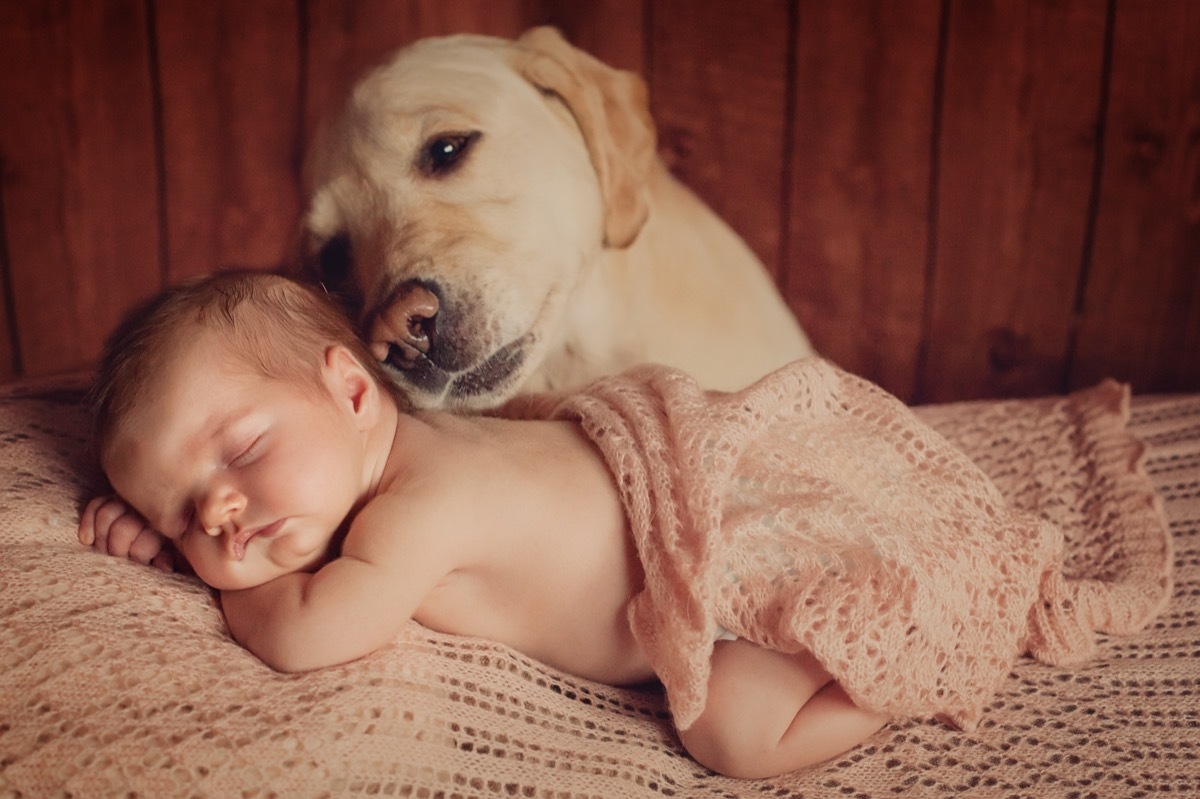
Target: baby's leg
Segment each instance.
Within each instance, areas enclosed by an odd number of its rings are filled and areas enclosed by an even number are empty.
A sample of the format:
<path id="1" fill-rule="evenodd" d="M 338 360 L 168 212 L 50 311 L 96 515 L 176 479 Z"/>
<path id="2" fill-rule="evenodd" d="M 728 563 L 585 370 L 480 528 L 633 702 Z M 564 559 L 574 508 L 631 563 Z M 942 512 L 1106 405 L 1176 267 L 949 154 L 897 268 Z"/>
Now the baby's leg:
<path id="1" fill-rule="evenodd" d="M 682 742 L 692 756 L 703 765 L 726 776 L 753 778 L 773 776 L 813 765 L 847 751 L 875 733 L 888 721 L 888 717 L 859 709 L 810 654 L 784 655 L 741 640 L 716 642 L 705 710 L 691 728 L 681 734 Z"/>

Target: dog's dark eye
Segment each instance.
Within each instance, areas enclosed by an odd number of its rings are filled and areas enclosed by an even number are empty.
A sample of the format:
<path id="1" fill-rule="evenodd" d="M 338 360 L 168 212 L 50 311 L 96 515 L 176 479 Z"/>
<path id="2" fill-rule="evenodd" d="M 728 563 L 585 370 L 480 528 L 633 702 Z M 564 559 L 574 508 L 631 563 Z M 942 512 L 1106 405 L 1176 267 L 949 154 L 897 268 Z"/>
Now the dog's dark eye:
<path id="1" fill-rule="evenodd" d="M 480 136 L 478 131 L 463 133 L 448 133 L 440 134 L 428 140 L 419 158 L 418 165 L 422 172 L 430 176 L 437 177 L 449 174 L 461 165 L 467 153 Z"/>
<path id="2" fill-rule="evenodd" d="M 350 276 L 352 261 L 352 255 L 349 237 L 343 234 L 339 234 L 324 242 L 318 252 L 315 266 L 316 278 L 327 285 L 330 290 L 338 290 L 346 283 Z"/>
<path id="3" fill-rule="evenodd" d="M 353 270 L 353 253 L 349 237 L 343 233 L 326 240 L 320 247 L 314 258 L 310 259 L 307 265 L 310 279 L 322 285 L 328 294 L 336 301 L 352 316 L 357 316 L 361 309 L 363 300 L 361 290 L 356 283 Z"/>

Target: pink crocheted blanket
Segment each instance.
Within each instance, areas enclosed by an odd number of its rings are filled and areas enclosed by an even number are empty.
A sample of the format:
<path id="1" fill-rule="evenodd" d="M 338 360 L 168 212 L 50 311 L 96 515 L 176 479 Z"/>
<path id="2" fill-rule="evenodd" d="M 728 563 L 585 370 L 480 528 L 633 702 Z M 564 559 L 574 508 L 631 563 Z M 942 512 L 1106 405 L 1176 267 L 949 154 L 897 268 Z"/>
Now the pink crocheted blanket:
<path id="1" fill-rule="evenodd" d="M 1099 525 L 1066 530 L 1009 505 L 983 471 L 901 403 L 877 387 L 816 358 L 792 364 L 738 393 L 706 393 L 684 374 L 650 366 L 605 379 L 572 396 L 522 398 L 505 407 L 504 415 L 578 419 L 599 448 L 618 482 L 645 573 L 644 589 L 630 603 L 630 622 L 664 685 L 676 726 L 686 730 L 704 708 L 711 650 L 718 627 L 778 651 L 810 650 L 860 706 L 900 716 L 939 716 L 971 729 L 1021 654 L 1060 666 L 1082 662 L 1094 654 L 1096 632 L 1130 633 L 1146 625 L 1165 605 L 1171 590 L 1171 541 L 1157 500 L 1138 470 L 1141 444 L 1126 439 L 1130 486 L 1114 486 L 1103 507 L 1090 515 Z M 1101 388 L 1126 403 L 1125 391 L 1111 382 Z M 1123 416 L 1112 413 L 1103 423 L 1122 424 Z"/>

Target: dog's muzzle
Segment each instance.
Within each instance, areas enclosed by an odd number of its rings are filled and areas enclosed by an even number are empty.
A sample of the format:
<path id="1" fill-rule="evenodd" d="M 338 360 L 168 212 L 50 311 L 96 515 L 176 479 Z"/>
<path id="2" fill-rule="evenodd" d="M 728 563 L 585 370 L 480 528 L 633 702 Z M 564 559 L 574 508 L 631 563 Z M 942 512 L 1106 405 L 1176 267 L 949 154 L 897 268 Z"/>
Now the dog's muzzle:
<path id="1" fill-rule="evenodd" d="M 380 361 L 391 368 L 399 383 L 427 395 L 441 398 L 445 405 L 466 404 L 473 398 L 501 393 L 513 379 L 525 360 L 529 333 L 489 353 L 478 355 L 469 335 L 470 326 L 465 323 L 470 314 L 457 314 L 445 303 L 439 286 L 435 282 L 414 280 L 403 283 L 393 292 L 387 302 L 369 317 L 368 335 L 372 354 Z"/>
<path id="2" fill-rule="evenodd" d="M 379 360 L 402 370 L 416 370 L 422 359 L 428 358 L 436 340 L 438 317 L 442 302 L 431 284 L 412 281 L 401 285 L 374 316 L 368 332 L 372 354 Z"/>

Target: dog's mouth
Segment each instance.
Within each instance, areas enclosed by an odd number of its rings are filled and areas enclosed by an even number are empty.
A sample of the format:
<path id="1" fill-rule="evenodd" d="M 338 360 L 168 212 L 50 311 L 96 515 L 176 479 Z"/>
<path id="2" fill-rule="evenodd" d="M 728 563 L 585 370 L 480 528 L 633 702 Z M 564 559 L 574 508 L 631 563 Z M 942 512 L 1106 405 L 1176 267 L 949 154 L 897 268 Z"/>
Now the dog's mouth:
<path id="1" fill-rule="evenodd" d="M 532 334 L 528 333 L 501 347 L 475 366 L 459 371 L 449 370 L 440 366 L 423 353 L 415 354 L 401 343 L 391 343 L 384 363 L 402 384 L 420 392 L 424 397 L 413 397 L 415 404 L 431 406 L 489 407 L 504 397 L 505 390 L 515 384 L 520 368 L 524 364 Z M 489 401 L 480 404 L 482 397 Z"/>

